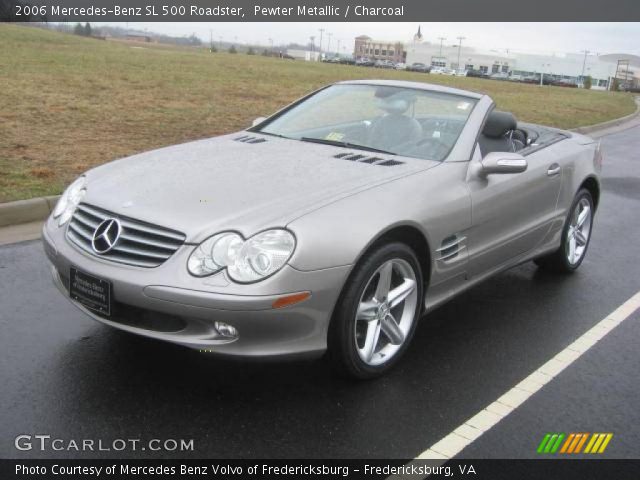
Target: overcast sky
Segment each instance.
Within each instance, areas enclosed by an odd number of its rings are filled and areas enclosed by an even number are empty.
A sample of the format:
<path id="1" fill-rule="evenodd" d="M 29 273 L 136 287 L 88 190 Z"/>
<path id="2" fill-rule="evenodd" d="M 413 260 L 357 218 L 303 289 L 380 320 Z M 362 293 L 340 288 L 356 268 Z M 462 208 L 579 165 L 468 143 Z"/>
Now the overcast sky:
<path id="1" fill-rule="evenodd" d="M 215 41 L 222 37 L 224 41 L 268 45 L 271 37 L 275 45 L 293 42 L 307 44 L 311 35 L 315 36 L 317 46 L 320 34 L 319 29 L 324 28 L 323 49 L 327 48 L 328 37 L 326 32 L 331 33 L 331 46 L 334 51 L 339 38 L 341 42 L 341 52 L 346 45 L 346 52 L 353 51 L 353 37 L 364 34 L 376 39 L 408 42 L 420 25 L 425 41 L 438 42 L 437 37 L 446 37 L 445 45 L 457 43 L 456 36 L 466 37 L 463 44 L 479 48 L 549 54 L 554 53 L 579 52 L 586 49 L 598 53 L 628 53 L 640 55 L 640 23 L 408 23 L 297 23 L 190 23 L 138 23 L 130 22 L 128 28 L 180 36 L 194 34 L 208 42 L 211 30 Z"/>

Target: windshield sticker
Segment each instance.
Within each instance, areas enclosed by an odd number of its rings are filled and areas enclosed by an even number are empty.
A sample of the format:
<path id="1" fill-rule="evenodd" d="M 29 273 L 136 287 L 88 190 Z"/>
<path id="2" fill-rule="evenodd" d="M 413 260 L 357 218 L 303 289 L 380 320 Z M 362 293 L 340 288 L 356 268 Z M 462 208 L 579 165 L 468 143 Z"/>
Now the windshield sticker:
<path id="1" fill-rule="evenodd" d="M 345 136 L 344 134 L 337 132 L 331 132 L 324 138 L 327 140 L 337 141 L 341 141 Z"/>

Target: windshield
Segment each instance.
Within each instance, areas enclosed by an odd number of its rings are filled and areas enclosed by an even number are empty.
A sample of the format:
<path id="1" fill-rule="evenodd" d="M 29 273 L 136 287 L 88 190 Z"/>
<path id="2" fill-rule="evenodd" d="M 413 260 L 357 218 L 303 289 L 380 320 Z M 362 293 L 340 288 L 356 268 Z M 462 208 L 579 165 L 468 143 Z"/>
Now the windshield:
<path id="1" fill-rule="evenodd" d="M 398 87 L 359 84 L 355 85 L 344 84 L 331 86 L 317 93 L 290 109 L 270 120 L 263 126 L 253 130 L 297 140 L 336 145 L 345 147 L 440 161 L 444 160 L 455 144 L 477 100 L 468 97 L 431 91 Z"/>

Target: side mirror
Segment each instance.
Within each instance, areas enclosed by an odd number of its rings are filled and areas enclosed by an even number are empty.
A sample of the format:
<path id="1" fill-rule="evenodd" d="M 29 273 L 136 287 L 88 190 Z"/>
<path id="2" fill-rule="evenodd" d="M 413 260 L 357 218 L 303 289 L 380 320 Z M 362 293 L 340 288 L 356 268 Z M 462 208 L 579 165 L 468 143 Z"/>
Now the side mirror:
<path id="1" fill-rule="evenodd" d="M 480 174 L 484 176 L 491 174 L 511 174 L 523 172 L 527 170 L 528 164 L 524 156 L 513 152 L 491 152 L 484 157 L 481 161 L 481 167 Z"/>
<path id="2" fill-rule="evenodd" d="M 252 127 L 254 127 L 259 124 L 266 120 L 266 117 L 258 117 L 252 121 Z"/>

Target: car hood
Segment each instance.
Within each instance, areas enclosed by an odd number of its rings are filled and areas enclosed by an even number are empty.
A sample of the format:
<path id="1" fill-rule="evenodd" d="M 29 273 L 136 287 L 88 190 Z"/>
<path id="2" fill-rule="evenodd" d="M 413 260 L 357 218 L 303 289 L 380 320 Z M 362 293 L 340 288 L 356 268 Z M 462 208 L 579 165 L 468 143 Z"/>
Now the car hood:
<path id="1" fill-rule="evenodd" d="M 187 235 L 187 242 L 199 241 L 218 231 L 235 230 L 247 236 L 266 228 L 283 227 L 292 220 L 322 206 L 354 193 L 436 166 L 439 162 L 404 158 L 241 132 L 236 134 L 197 141 L 139 154 L 109 163 L 87 172 L 88 190 L 84 201 L 118 214 L 180 231 Z M 386 166 L 362 163 L 372 157 L 395 160 L 402 163 Z M 357 161 L 334 157 L 341 153 L 364 155 Z"/>

